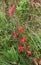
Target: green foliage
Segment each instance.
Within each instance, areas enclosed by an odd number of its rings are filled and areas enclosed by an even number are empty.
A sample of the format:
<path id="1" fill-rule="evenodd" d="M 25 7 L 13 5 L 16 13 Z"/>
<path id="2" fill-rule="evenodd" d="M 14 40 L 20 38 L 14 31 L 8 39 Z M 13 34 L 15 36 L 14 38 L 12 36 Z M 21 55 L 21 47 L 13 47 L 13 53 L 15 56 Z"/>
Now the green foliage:
<path id="1" fill-rule="evenodd" d="M 36 17 L 34 16 L 41 15 L 41 9 L 40 11 L 38 7 L 37 9 L 32 7 L 30 1 L 28 0 L 22 0 L 17 4 L 17 8 L 16 9 L 19 20 L 20 21 L 27 21 L 28 20 L 28 16 L 32 16 L 33 19 L 33 16 Z"/>
<path id="2" fill-rule="evenodd" d="M 23 54 L 18 51 L 18 46 L 21 45 L 19 42 L 21 36 L 26 35 L 27 37 L 27 44 L 23 46 L 30 46 L 30 50 L 32 55 L 32 59 L 34 56 L 34 58 L 39 59 L 40 56 L 41 58 L 41 50 L 40 52 L 41 48 L 41 31 L 36 31 L 39 30 L 40 30 L 41 26 L 41 18 L 39 17 L 41 14 L 41 13 L 40 9 L 32 8 L 31 7 L 31 2 L 30 4 L 29 0 L 21 0 L 20 2 L 16 3 L 16 14 L 18 15 L 16 15 L 18 18 L 18 22 L 16 22 L 13 16 L 11 17 L 10 18 L 7 22 L 6 15 L 6 13 L 0 12 L 0 65 L 34 65 L 34 64 L 31 59 L 31 57 L 30 57 L 23 53 Z M 16 40 L 13 36 L 13 34 L 15 31 L 18 32 L 18 30 L 16 26 L 17 23 L 19 26 L 23 26 L 25 30 L 25 32 L 20 34 L 20 35 Z M 29 17 L 30 15 L 31 19 L 29 21 Z"/>

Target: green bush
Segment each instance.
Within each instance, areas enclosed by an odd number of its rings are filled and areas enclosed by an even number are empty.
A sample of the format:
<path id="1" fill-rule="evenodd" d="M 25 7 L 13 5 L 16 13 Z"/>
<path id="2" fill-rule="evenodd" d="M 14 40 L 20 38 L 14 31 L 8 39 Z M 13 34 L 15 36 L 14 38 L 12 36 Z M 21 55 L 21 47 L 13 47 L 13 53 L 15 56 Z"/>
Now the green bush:
<path id="1" fill-rule="evenodd" d="M 40 19 L 41 13 L 41 8 L 40 10 L 41 7 L 41 6 L 40 6 L 36 8 L 31 7 L 31 2 L 28 0 L 22 0 L 18 2 L 15 2 L 16 5 L 16 9 L 13 15 L 12 13 L 12 16 L 8 16 L 10 15 L 7 16 L 7 14 L 5 11 L 5 13 L 1 12 L 0 13 L 0 65 L 34 65 L 33 60 L 32 62 L 31 58 L 35 58 L 37 61 L 41 56 L 41 17 Z M 24 46 L 23 47 L 21 50 L 20 46 Z M 27 54 L 29 54 L 28 51 L 32 53 L 29 55 Z M 28 50 L 28 45 L 30 47 Z M 8 17 L 10 19 L 8 19 L 6 18 Z M 22 38 L 22 43 L 21 41 Z"/>

